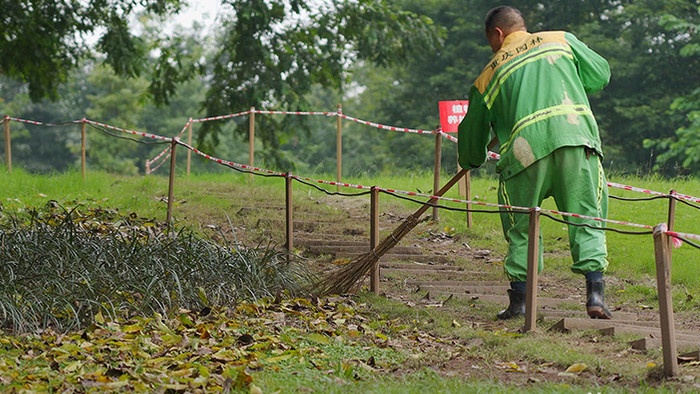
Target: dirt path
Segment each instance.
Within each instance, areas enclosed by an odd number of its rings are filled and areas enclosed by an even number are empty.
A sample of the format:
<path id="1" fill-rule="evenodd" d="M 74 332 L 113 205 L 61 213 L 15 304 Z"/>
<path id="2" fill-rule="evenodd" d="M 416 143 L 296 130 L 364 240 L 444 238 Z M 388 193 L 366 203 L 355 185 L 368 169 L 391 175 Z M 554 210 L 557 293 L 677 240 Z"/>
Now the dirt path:
<path id="1" fill-rule="evenodd" d="M 490 250 L 469 247 L 470 239 L 444 231 L 440 224 L 425 220 L 403 239 L 390 253 L 380 260 L 380 295 L 410 307 L 445 312 L 457 324 L 470 326 L 483 331 L 516 333 L 524 320 L 506 322 L 495 320 L 495 313 L 508 303 L 506 292 L 508 285 L 502 271 L 502 257 Z M 553 337 L 561 341 L 561 336 L 570 333 L 571 346 L 582 352 L 601 353 L 600 342 L 607 343 L 603 356 L 635 363 L 640 356 L 660 358 L 660 338 L 657 308 L 640 309 L 636 305 L 616 304 L 614 294 L 607 299 L 615 317 L 612 322 L 590 320 L 585 314 L 585 287 L 582 282 L 544 271 L 539 277 L 538 312 L 538 330 L 530 335 L 545 343 Z M 294 251 L 316 267 L 325 270 L 350 261 L 369 250 L 368 200 L 323 196 L 319 198 L 307 197 L 294 211 Z M 466 374 L 475 378 L 497 379 L 501 382 L 526 385 L 534 382 L 573 383 L 582 378 L 587 384 L 637 386 L 639 379 L 597 371 L 570 373 L 551 363 L 533 361 L 531 357 L 515 360 L 482 358 L 468 350 L 484 345 L 479 339 L 464 340 L 444 338 L 444 340 L 402 344 L 419 348 L 426 354 L 434 354 L 434 370 L 446 376 Z M 239 238 L 249 242 L 271 240 L 280 245 L 284 245 L 284 208 L 271 201 L 263 206 L 255 209 L 241 207 L 232 221 Z M 676 313 L 677 349 L 682 353 L 700 350 L 700 324 L 693 313 Z M 383 208 L 380 217 L 381 238 L 391 232 L 411 211 L 399 205 Z M 625 278 L 607 277 L 608 293 L 630 284 Z M 700 382 L 700 372 L 696 368 L 684 369 L 685 383 L 694 384 L 696 374 Z M 420 364 L 395 371 L 401 373 L 424 367 Z M 655 380 L 654 373 L 649 373 L 647 379 Z M 437 355 L 457 355 L 445 358 Z"/>

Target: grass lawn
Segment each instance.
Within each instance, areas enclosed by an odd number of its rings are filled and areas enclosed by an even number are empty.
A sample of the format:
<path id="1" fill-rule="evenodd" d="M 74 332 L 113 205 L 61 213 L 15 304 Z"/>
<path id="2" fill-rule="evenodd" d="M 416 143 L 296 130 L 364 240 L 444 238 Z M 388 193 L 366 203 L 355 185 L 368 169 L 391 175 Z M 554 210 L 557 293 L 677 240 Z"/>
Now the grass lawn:
<path id="1" fill-rule="evenodd" d="M 395 300 L 363 293 L 348 300 L 323 301 L 317 304 L 286 300 L 223 310 L 204 316 L 193 311 L 179 311 L 168 317 L 143 316 L 109 322 L 100 317 L 93 328 L 67 334 L 44 333 L 26 336 L 0 334 L 0 387 L 10 388 L 11 379 L 26 382 L 25 389 L 46 390 L 75 387 L 90 391 L 105 389 L 146 391 L 153 389 L 218 391 L 227 388 L 245 393 L 260 387 L 264 392 L 380 392 L 384 393 L 425 392 L 627 392 L 693 390 L 697 367 L 684 367 L 682 373 L 690 378 L 665 381 L 659 379 L 660 349 L 644 353 L 631 353 L 624 338 L 601 337 L 597 333 L 559 334 L 544 332 L 522 335 L 514 333 L 520 323 L 472 323 L 469 315 L 492 316 L 496 308 L 459 301 L 439 309 L 413 308 Z M 165 221 L 168 178 L 161 176 L 124 177 L 90 172 L 85 180 L 77 172 L 38 177 L 14 168 L 12 175 L 4 172 L 0 200 L 3 215 L 23 213 L 54 200 L 68 208 L 78 204 L 115 209 L 125 216 L 132 212 L 155 221 Z M 174 216 L 178 227 L 186 226 L 198 233 L 206 233 L 208 224 L 224 224 L 234 208 L 272 198 L 284 203 L 284 179 L 256 177 L 251 183 L 248 176 L 234 173 L 176 177 Z M 654 256 L 652 236 L 607 233 L 611 276 L 637 283 L 627 288 L 618 285 L 615 297 L 622 302 L 654 302 Z M 506 250 L 497 214 L 474 213 L 474 226 L 467 228 L 464 212 L 441 211 L 440 227 L 476 248 L 488 248 L 501 257 Z M 674 309 L 696 315 L 700 309 L 700 279 L 694 264 L 700 263 L 700 250 L 685 245 L 673 251 Z M 566 279 L 572 278 L 564 225 L 543 217 L 542 230 L 545 242 L 545 270 Z M 664 200 L 629 202 L 610 199 L 610 218 L 653 226 L 666 220 L 668 202 Z M 347 178 L 349 183 L 428 193 L 433 188 L 431 172 L 408 175 Z M 694 179 L 616 178 L 611 181 L 663 192 L 672 190 L 699 197 L 700 181 Z M 323 192 L 294 182 L 295 209 L 331 216 L 332 208 L 322 204 Z M 677 204 L 676 229 L 681 232 L 700 234 L 700 214 L 688 205 Z M 472 200 L 496 204 L 495 178 L 472 176 Z M 418 209 L 416 204 L 381 194 L 381 211 Z M 611 194 L 626 197 L 646 197 L 633 192 L 611 189 Z M 575 365 L 586 365 L 584 372 L 566 372 Z M 450 365 L 447 369 L 430 368 L 435 365 Z M 316 179 L 330 179 L 334 176 L 316 175 Z M 555 209 L 550 200 L 543 208 Z M 449 191 L 448 196 L 457 197 L 457 191 Z"/>

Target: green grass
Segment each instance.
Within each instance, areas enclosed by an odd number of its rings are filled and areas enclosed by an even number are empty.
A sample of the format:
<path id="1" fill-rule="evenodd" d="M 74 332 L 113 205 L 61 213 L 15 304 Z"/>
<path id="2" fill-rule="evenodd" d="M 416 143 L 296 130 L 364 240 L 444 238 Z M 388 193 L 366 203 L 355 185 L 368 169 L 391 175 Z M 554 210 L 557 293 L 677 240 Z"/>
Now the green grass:
<path id="1" fill-rule="evenodd" d="M 4 188 L 0 191 L 0 203 L 8 211 L 43 205 L 48 201 L 90 200 L 125 211 L 133 211 L 160 221 L 165 220 L 168 179 L 163 176 L 143 176 L 131 177 L 115 176 L 102 173 L 89 173 L 85 180 L 76 172 L 46 176 L 28 174 L 15 168 L 13 173 L 3 175 Z M 183 224 L 196 226 L 213 217 L 222 219 L 232 208 L 254 203 L 256 195 L 277 200 L 281 206 L 284 201 L 284 180 L 280 178 L 255 177 L 251 184 L 248 175 L 232 171 L 228 174 L 178 175 L 175 184 L 175 200 L 174 217 Z M 608 232 L 609 274 L 629 276 L 636 281 L 655 274 L 653 241 L 651 235 L 628 235 Z M 473 213 L 474 226 L 467 229 L 466 213 L 442 210 L 440 224 L 449 229 L 472 247 L 492 249 L 497 255 L 504 255 L 506 248 L 497 214 Z M 631 202 L 610 199 L 609 219 L 654 226 L 667 220 L 668 200 Z M 564 277 L 570 265 L 566 232 L 563 225 L 543 217 L 541 224 L 545 243 L 545 270 L 559 270 Z M 369 186 L 376 185 L 386 188 L 431 193 L 433 180 L 432 173 L 427 171 L 403 175 L 347 178 L 345 182 Z M 697 249 L 685 245 L 673 251 L 672 277 L 674 282 L 685 286 L 693 294 L 700 294 L 700 276 L 695 274 L 700 257 Z M 693 179 L 666 179 L 652 176 L 643 178 L 635 177 L 612 178 L 611 181 L 663 192 L 673 189 L 685 194 L 700 196 L 700 181 Z M 497 180 L 489 177 L 472 176 L 472 200 L 497 204 Z M 680 203 L 677 205 L 675 230 L 682 232 L 700 234 L 700 216 L 697 210 Z M 309 197 L 318 198 L 322 193 L 308 186 L 294 182 L 295 210 L 315 203 Z M 412 211 L 418 208 L 417 204 L 380 194 L 380 210 L 390 210 L 398 205 Z M 609 193 L 623 197 L 649 197 L 644 194 L 611 188 Z M 550 198 L 545 201 L 544 208 L 557 209 Z M 317 174 L 315 179 L 335 179 L 332 175 Z M 635 227 L 613 226 L 623 230 L 644 231 Z M 455 188 L 445 196 L 458 198 L 458 193 Z M 341 188 L 342 192 L 360 192 L 356 189 Z M 242 192 L 249 185 L 255 186 L 254 191 Z M 337 190 L 333 186 L 319 185 L 331 191 Z M 442 174 L 442 183 L 449 178 L 448 174 Z M 366 197 L 353 197 L 353 199 L 369 199 Z M 480 209 L 493 208 L 473 206 Z"/>
<path id="2" fill-rule="evenodd" d="M 649 381 L 653 374 L 646 362 L 662 359 L 658 351 L 642 354 L 629 353 L 624 340 L 602 338 L 591 332 L 573 334 L 535 333 L 522 336 L 512 334 L 522 321 L 505 322 L 498 325 L 472 326 L 469 321 L 485 321 L 484 316 L 492 316 L 498 306 L 453 302 L 440 309 L 412 308 L 394 300 L 363 293 L 357 301 L 365 304 L 373 314 L 366 322 L 369 328 L 391 338 L 405 337 L 417 333 L 429 333 L 443 339 L 472 363 L 458 373 L 447 374 L 430 367 L 444 363 L 449 354 L 442 351 L 420 353 L 414 349 L 415 343 L 390 346 L 339 340 L 327 344 L 305 343 L 301 333 L 292 342 L 305 349 L 321 348 L 323 357 L 313 361 L 283 362 L 251 372 L 254 384 L 269 392 L 304 387 L 322 392 L 448 392 L 624 392 L 629 385 L 637 392 L 671 391 L 678 386 Z M 150 222 L 163 222 L 165 217 L 168 178 L 161 176 L 128 177 L 89 172 L 84 181 L 77 172 L 42 176 L 28 174 L 16 168 L 12 174 L 2 173 L 4 187 L 0 190 L 1 216 L 29 217 L 32 210 L 55 200 L 66 206 L 81 204 L 106 210 L 116 209 L 119 215 L 126 216 L 133 212 Z M 248 176 L 232 172 L 227 174 L 178 176 L 175 183 L 175 223 L 177 228 L 189 227 L 196 234 L 211 233 L 206 224 L 217 224 L 225 229 L 226 215 L 233 216 L 244 205 L 284 204 L 284 179 L 256 177 L 251 183 Z M 655 303 L 654 258 L 651 236 L 634 236 L 608 233 L 611 276 L 635 281 L 634 285 L 613 288 L 613 298 Z M 495 256 L 503 256 L 506 247 L 497 214 L 474 213 L 474 227 L 466 228 L 465 213 L 442 211 L 440 226 L 473 248 L 490 248 Z M 545 367 L 561 371 L 573 363 L 586 363 L 599 380 L 591 381 L 582 376 L 555 382 L 544 381 L 519 384 L 493 380 L 493 374 L 477 375 L 472 365 L 486 367 L 509 362 L 531 369 Z M 694 264 L 700 261 L 700 251 L 686 245 L 674 251 L 673 277 L 675 306 L 678 311 L 697 311 L 700 287 Z M 570 259 L 563 225 L 543 218 L 542 229 L 545 240 L 545 270 L 565 279 L 574 279 L 575 275 L 569 272 Z M 610 200 L 610 219 L 653 225 L 665 220 L 666 203 L 662 200 L 633 203 Z M 404 175 L 348 178 L 345 182 L 427 193 L 432 189 L 432 173 L 427 172 Z M 700 182 L 692 179 L 668 180 L 657 178 L 623 178 L 612 181 L 662 191 L 674 189 L 686 194 L 700 196 Z M 324 194 L 317 190 L 294 182 L 295 218 L 308 211 L 330 214 L 335 208 L 322 204 Z M 496 179 L 476 176 L 472 178 L 472 200 L 496 203 Z M 695 210 L 679 204 L 676 222 L 677 231 L 697 233 L 699 220 Z M 416 204 L 381 194 L 379 210 L 409 212 L 419 208 Z M 245 225 L 251 229 L 259 219 L 284 213 L 260 211 L 245 218 Z M 361 366 L 373 357 L 382 372 L 376 372 Z M 611 194 L 629 197 L 641 197 L 636 193 L 611 189 Z M 313 316 L 306 316 L 301 329 L 312 327 Z M 608 388 L 605 382 L 619 375 L 622 380 Z M 198 294 L 191 292 L 188 296 L 196 307 Z M 171 280 L 164 286 L 177 290 L 177 282 Z M 332 201 L 346 204 L 346 198 L 333 197 Z M 483 341 L 476 347 L 465 346 L 474 340 Z M 316 179 L 334 179 L 329 175 L 315 175 Z M 368 196 L 351 198 L 367 203 Z M 296 331 L 285 330 L 285 335 L 294 336 Z M 74 275 L 72 282 L 80 283 L 80 276 Z M 223 277 L 228 274 L 212 272 L 213 276 Z M 550 200 L 544 208 L 555 208 Z M 211 267 L 215 267 L 218 259 L 211 259 Z M 447 196 L 458 197 L 453 189 Z M 323 186 L 334 192 L 333 186 Z"/>

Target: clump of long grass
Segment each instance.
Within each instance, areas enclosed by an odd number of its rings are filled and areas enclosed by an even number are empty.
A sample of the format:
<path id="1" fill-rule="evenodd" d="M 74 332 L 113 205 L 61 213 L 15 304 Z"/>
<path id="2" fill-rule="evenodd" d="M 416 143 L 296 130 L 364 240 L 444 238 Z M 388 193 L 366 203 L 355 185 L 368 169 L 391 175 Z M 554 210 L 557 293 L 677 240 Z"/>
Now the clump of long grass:
<path id="1" fill-rule="evenodd" d="M 59 331 L 75 330 L 90 324 L 98 312 L 111 319 L 136 315 L 152 316 L 155 312 L 163 315 L 181 308 L 193 310 L 233 304 L 239 301 L 270 297 L 286 290 L 293 294 L 306 286 L 312 279 L 308 270 L 271 245 L 244 247 L 237 245 L 223 245 L 200 237 L 190 231 L 181 231 L 176 234 L 155 230 L 150 226 L 131 226 L 128 218 L 116 218 L 108 223 L 99 221 L 98 214 L 83 215 L 77 209 L 56 214 L 55 206 L 51 214 L 33 213 L 23 220 L 6 215 L 0 233 L 0 329 L 25 332 L 48 328 Z"/>

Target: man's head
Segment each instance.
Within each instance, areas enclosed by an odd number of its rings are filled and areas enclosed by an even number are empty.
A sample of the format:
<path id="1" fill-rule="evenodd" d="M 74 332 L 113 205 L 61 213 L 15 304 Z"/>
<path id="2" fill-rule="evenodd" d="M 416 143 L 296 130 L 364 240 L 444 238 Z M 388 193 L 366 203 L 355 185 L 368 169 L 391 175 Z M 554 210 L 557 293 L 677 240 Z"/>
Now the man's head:
<path id="1" fill-rule="evenodd" d="M 499 6 L 488 11 L 485 18 L 485 28 L 486 36 L 494 53 L 500 49 L 505 38 L 509 34 L 516 31 L 527 31 L 526 23 L 520 11 L 514 7 L 508 6 Z"/>

